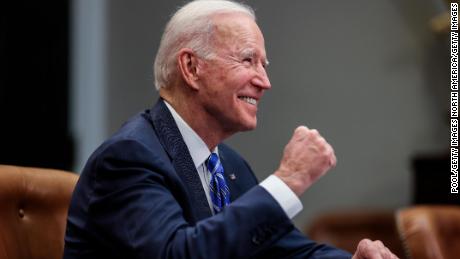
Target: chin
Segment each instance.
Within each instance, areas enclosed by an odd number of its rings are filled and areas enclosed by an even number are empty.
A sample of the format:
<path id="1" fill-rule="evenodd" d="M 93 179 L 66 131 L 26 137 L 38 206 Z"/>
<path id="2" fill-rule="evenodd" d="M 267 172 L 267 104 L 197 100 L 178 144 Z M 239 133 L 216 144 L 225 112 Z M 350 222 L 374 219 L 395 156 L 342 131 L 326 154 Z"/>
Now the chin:
<path id="1" fill-rule="evenodd" d="M 256 128 L 257 124 L 257 119 L 254 120 L 250 122 L 245 123 L 240 130 L 241 131 L 247 131 L 254 130 Z"/>

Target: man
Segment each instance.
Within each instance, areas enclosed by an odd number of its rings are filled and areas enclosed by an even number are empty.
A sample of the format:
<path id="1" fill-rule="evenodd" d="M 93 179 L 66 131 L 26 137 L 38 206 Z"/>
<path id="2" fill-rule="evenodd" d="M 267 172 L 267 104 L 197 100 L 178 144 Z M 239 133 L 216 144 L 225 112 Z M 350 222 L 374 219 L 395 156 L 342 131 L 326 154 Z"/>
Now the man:
<path id="1" fill-rule="evenodd" d="M 156 84 L 161 98 L 153 108 L 131 119 L 113 136 L 98 148 L 90 158 L 77 184 L 69 211 L 64 258 L 351 258 L 349 253 L 324 245 L 319 245 L 301 234 L 293 225 L 290 219 L 302 209 L 298 197 L 336 163 L 333 149 L 316 130 L 311 130 L 303 126 L 298 127 L 286 147 L 278 171 L 259 184 L 246 162 L 238 154 L 220 142 L 237 132 L 255 129 L 257 106 L 265 91 L 271 88 L 265 69 L 267 62 L 262 33 L 256 24 L 253 11 L 248 7 L 228 1 L 193 1 L 177 11 L 166 27 L 154 65 Z M 363 240 L 358 246 L 354 258 L 397 258 L 379 241 Z"/>

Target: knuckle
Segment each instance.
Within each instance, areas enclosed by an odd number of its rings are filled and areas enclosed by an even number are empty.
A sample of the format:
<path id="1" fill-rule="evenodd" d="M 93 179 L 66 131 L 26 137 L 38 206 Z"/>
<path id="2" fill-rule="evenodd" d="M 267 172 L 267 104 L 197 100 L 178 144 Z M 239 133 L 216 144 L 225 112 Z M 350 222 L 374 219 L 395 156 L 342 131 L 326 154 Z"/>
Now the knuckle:
<path id="1" fill-rule="evenodd" d="M 330 156 L 330 151 L 326 148 L 323 146 L 321 148 L 321 153 L 323 157 L 328 159 L 332 156 Z"/>
<path id="2" fill-rule="evenodd" d="M 384 246 L 383 242 L 379 240 L 375 240 L 374 243 L 379 246 L 381 247 L 385 247 Z"/>
<path id="3" fill-rule="evenodd" d="M 334 148 L 330 145 L 328 145 L 333 155 L 335 156 L 335 152 Z"/>
<path id="4" fill-rule="evenodd" d="M 319 136 L 320 135 L 318 131 L 319 130 L 313 129 L 309 131 L 311 132 L 310 133 L 314 136 Z"/>
<path id="5" fill-rule="evenodd" d="M 331 149 L 327 149 L 327 152 L 326 150 L 328 158 L 333 159 L 334 159 L 334 153 Z"/>
<path id="6" fill-rule="evenodd" d="M 370 239 L 364 238 L 366 239 L 361 240 L 359 244 L 363 245 L 364 246 L 368 246 L 372 244 L 372 241 Z"/>
<path id="7" fill-rule="evenodd" d="M 294 132 L 294 135 L 300 137 L 305 136 L 308 132 L 308 128 L 307 128 L 304 126 L 299 126 L 299 128 L 298 126 Z"/>
<path id="8" fill-rule="evenodd" d="M 316 136 L 317 139 L 319 143 L 323 144 L 321 145 L 326 145 L 327 143 L 325 139 L 321 136 L 317 135 L 319 136 Z"/>
<path id="9" fill-rule="evenodd" d="M 308 128 L 306 126 L 300 125 L 302 126 L 298 126 L 295 131 L 298 131 L 303 132 L 308 131 Z"/>

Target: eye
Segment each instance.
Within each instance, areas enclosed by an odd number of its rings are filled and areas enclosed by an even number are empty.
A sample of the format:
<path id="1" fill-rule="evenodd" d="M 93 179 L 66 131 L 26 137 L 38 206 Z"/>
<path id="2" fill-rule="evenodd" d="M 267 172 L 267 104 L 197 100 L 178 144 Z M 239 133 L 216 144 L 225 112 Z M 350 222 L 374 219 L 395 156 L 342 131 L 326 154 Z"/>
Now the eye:
<path id="1" fill-rule="evenodd" d="M 253 60 L 253 58 L 251 57 L 247 57 L 243 59 L 243 63 L 252 64 Z"/>

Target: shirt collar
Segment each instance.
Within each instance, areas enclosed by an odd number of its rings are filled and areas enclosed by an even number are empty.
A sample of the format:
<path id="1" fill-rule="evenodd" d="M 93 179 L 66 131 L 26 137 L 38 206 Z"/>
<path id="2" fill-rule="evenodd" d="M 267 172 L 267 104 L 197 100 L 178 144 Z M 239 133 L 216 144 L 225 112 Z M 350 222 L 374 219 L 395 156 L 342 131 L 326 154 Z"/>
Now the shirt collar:
<path id="1" fill-rule="evenodd" d="M 211 153 L 204 141 L 198 135 L 183 119 L 167 101 L 163 100 L 166 105 L 171 113 L 175 122 L 177 125 L 191 156 L 195 166 L 197 168 L 203 164 L 207 160 Z M 218 153 L 217 145 L 213 152 Z"/>

